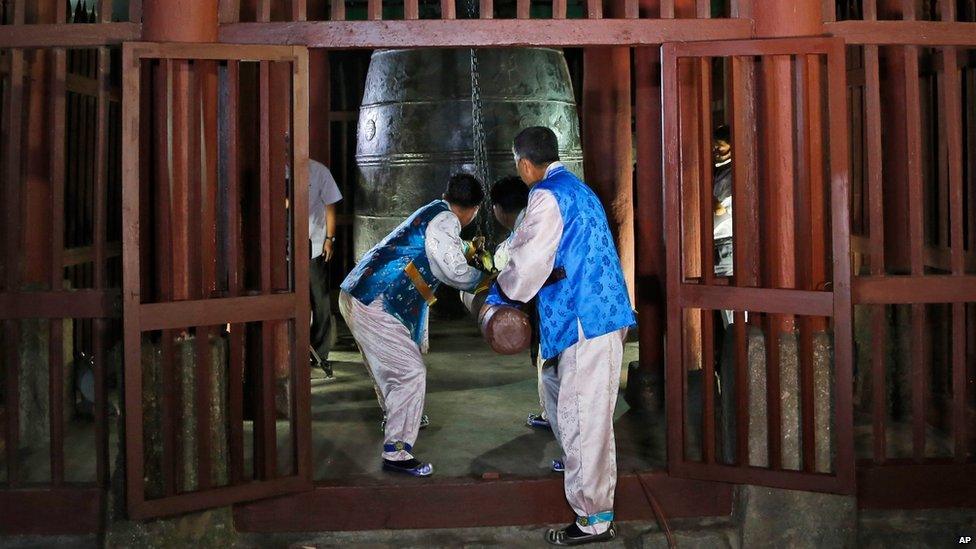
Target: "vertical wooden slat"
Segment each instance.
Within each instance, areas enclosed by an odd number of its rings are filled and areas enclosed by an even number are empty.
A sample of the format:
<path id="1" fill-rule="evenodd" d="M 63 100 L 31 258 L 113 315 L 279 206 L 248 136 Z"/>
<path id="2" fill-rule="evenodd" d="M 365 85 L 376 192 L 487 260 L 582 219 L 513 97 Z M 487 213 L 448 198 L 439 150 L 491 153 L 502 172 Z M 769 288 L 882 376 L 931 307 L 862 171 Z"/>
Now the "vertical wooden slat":
<path id="1" fill-rule="evenodd" d="M 330 11 L 330 18 L 334 21 L 341 21 L 345 20 L 346 16 L 345 4 L 344 0 L 331 0 Z M 442 0 L 442 11 L 444 4 L 450 4 L 452 8 L 454 3 L 450 0 Z"/>
<path id="2" fill-rule="evenodd" d="M 832 236 L 831 243 L 834 306 L 834 383 L 832 388 L 834 396 L 833 414 L 836 433 L 836 463 L 834 470 L 839 483 L 847 493 L 853 493 L 855 486 L 853 404 L 852 384 L 853 368 L 853 335 L 851 286 L 850 229 L 850 208 L 848 171 L 849 159 L 847 140 L 849 135 L 847 105 L 845 98 L 845 61 L 843 40 L 834 40 L 829 50 L 827 72 L 829 174 L 831 201 L 830 209 Z"/>
<path id="3" fill-rule="evenodd" d="M 221 24 L 232 23 L 240 22 L 240 4 L 241 0 L 219 0 L 218 9 L 218 19 Z"/>
<path id="4" fill-rule="evenodd" d="M 735 311 L 733 315 L 734 361 L 735 368 L 734 381 L 735 392 L 733 396 L 735 404 L 735 438 L 736 442 L 735 455 L 735 462 L 738 467 L 745 468 L 750 466 L 749 454 L 750 436 L 749 438 L 750 422 L 748 372 L 749 367 L 747 322 L 745 312 Z"/>
<path id="5" fill-rule="evenodd" d="M 297 293 L 294 329 L 294 345 L 292 355 L 292 380 L 293 394 L 291 411 L 296 472 L 301 478 L 311 478 L 310 405 L 310 369 L 305 350 L 309 348 L 309 323 L 303 319 L 309 319 L 311 311 L 308 292 L 304 290 L 309 287 L 309 257 L 300 246 L 295 246 L 295 288 Z M 294 242 L 308 242 L 308 169 L 309 147 L 308 139 L 309 103 L 308 99 L 309 75 L 308 50 L 302 47 L 296 47 L 292 102 L 294 106 L 293 119 L 293 187 L 294 205 L 293 226 Z"/>
<path id="6" fill-rule="evenodd" d="M 763 58 L 762 69 L 765 102 L 763 115 L 765 167 L 762 194 L 767 198 L 763 223 L 764 233 L 769 239 L 765 249 L 767 288 L 795 288 L 795 217 L 794 200 L 795 180 L 793 145 L 794 128 L 793 117 L 792 60 L 790 56 L 775 55 Z M 765 317 L 767 328 L 767 380 L 770 465 L 775 468 L 781 467 L 782 441 L 782 416 L 780 345 L 781 334 L 793 332 L 793 318 L 788 315 L 773 314 Z"/>
<path id="7" fill-rule="evenodd" d="M 624 9 L 624 17 L 630 19 L 634 19 L 639 18 L 639 0 L 625 0 Z"/>
<path id="8" fill-rule="evenodd" d="M 759 242 L 758 160 L 756 132 L 756 61 L 751 57 L 733 57 L 731 61 L 731 127 L 733 158 L 733 261 L 734 285 L 741 287 L 754 287 L 759 285 L 759 263 L 758 258 Z M 736 463 L 741 467 L 761 464 L 749 461 L 750 421 L 748 374 L 748 336 L 745 311 L 734 314 L 736 370 L 735 382 L 736 392 Z"/>
<path id="9" fill-rule="evenodd" d="M 158 280 L 157 301 L 171 301 L 174 297 L 174 245 L 171 237 L 173 224 L 171 191 L 173 180 L 168 159 L 172 154 L 168 126 L 173 106 L 173 95 L 174 61 L 165 59 L 159 63 L 153 79 L 153 143 L 157 155 L 155 178 L 156 225 L 154 249 Z M 162 468 L 163 486 L 165 495 L 174 495 L 177 489 L 177 412 L 178 404 L 173 363 L 174 351 L 174 333 L 170 330 L 163 330 L 160 337 L 161 378 L 165 381 L 161 391 Z M 126 313 L 125 332 L 134 331 L 134 335 L 127 336 L 125 346 L 141 347 L 141 335 L 137 325 L 130 327 L 135 321 Z M 125 220 L 124 235 L 128 235 L 135 220 Z M 131 253 L 138 253 L 139 243 L 137 239 L 130 245 Z M 126 306 L 134 310 L 133 315 L 137 313 L 139 301 Z M 137 351 L 135 356 L 125 360 L 142 362 Z M 141 398 L 141 386 L 133 398 Z M 125 282 L 139 287 L 140 281 L 129 282 Z M 136 104 L 130 108 L 140 109 L 140 105 Z M 135 161 L 138 170 L 138 157 Z M 127 249 L 124 243 L 123 252 Z"/>
<path id="10" fill-rule="evenodd" d="M 261 61 L 259 67 L 260 120 L 259 125 L 260 157 L 260 285 L 262 294 L 270 294 L 272 289 L 272 264 L 273 260 L 272 225 L 272 209 L 271 178 L 276 175 L 271 173 L 271 85 L 271 62 Z M 259 478 L 270 479 L 276 475 L 276 444 L 274 368 L 274 333 L 278 322 L 270 321 L 263 321 L 261 330 L 262 344 L 261 343 L 260 388 L 259 421 L 255 429 L 256 435 L 255 446 L 255 470 L 260 471 Z"/>
<path id="11" fill-rule="evenodd" d="M 916 20 L 918 15 L 917 12 L 917 7 L 919 0 L 902 0 L 902 16 L 904 20 Z"/>
<path id="12" fill-rule="evenodd" d="M 756 61 L 745 57 L 733 57 L 732 62 L 732 138 L 733 155 L 733 203 L 739 205 L 733 208 L 734 268 L 734 277 L 736 286 L 751 287 L 758 286 L 760 277 L 759 264 L 759 194 L 758 183 L 759 177 L 756 123 L 757 117 L 755 99 L 757 91 Z"/>
<path id="13" fill-rule="evenodd" d="M 201 158 L 196 162 L 200 167 L 199 181 L 200 193 L 200 226 L 199 230 L 200 244 L 200 298 L 209 299 L 217 290 L 217 236 L 218 164 L 218 144 L 217 117 L 219 108 L 218 103 L 218 82 L 217 63 L 213 61 L 198 61 L 198 76 L 197 80 L 199 100 L 194 108 L 202 126 L 198 133 L 202 142 L 197 148 Z"/>
<path id="14" fill-rule="evenodd" d="M 479 0 L 479 15 L 481 19 L 494 19 L 494 0 Z"/>
<path id="15" fill-rule="evenodd" d="M 409 20 L 414 20 L 419 19 L 419 5 L 418 0 L 404 0 L 404 19 Z"/>
<path id="16" fill-rule="evenodd" d="M 951 263 L 952 273 L 958 276 L 965 275 L 964 209 L 963 150 L 962 105 L 961 90 L 962 86 L 961 73 L 958 61 L 958 50 L 954 47 L 944 47 L 943 51 L 943 81 L 942 112 L 944 112 L 948 178 Z M 966 312 L 964 303 L 952 303 L 951 327 L 952 401 L 953 457 L 958 464 L 967 461 L 967 416 Z M 941 0 L 940 4 L 943 20 L 949 22 L 956 21 L 955 1 Z"/>
<path id="17" fill-rule="evenodd" d="M 172 266 L 174 291 L 173 300 L 183 300 L 191 298 L 193 257 L 196 251 L 196 245 L 191 245 L 189 230 L 191 219 L 190 211 L 192 201 L 190 177 L 193 166 L 190 155 L 192 130 L 191 121 L 190 95 L 193 78 L 189 61 L 176 59 L 170 62 L 173 68 L 172 81 L 172 98 L 170 123 L 171 127 L 170 143 L 172 148 L 171 155 L 171 214 Z"/>
<path id="18" fill-rule="evenodd" d="M 591 19 L 603 19 L 603 11 L 602 0 L 586 0 L 587 12 L 587 17 Z"/>
<path id="19" fill-rule="evenodd" d="M 795 244 L 797 251 L 797 281 L 801 289 L 813 291 L 821 289 L 826 281 L 826 245 L 829 240 L 826 230 L 824 182 L 822 104 L 822 80 L 820 55 L 800 55 L 796 61 L 797 114 L 799 127 L 797 132 L 797 189 L 796 202 L 797 230 Z M 815 400 L 814 375 L 814 335 L 827 330 L 825 319 L 820 318 L 802 317 L 799 322 L 800 401 L 802 463 L 804 470 L 826 472 L 828 464 L 817 464 L 816 433 L 817 424 L 826 425 L 829 420 L 817 417 L 818 411 Z"/>
<path id="20" fill-rule="evenodd" d="M 51 192 L 50 290 L 59 291 L 63 284 L 65 169 L 66 84 L 67 64 L 65 48 L 54 48 L 49 51 L 51 58 L 49 96 L 50 119 L 49 138 L 49 172 Z M 64 451 L 64 363 L 63 320 L 59 318 L 49 320 L 48 356 L 49 360 L 48 393 L 49 411 L 50 461 L 51 483 L 59 487 L 64 481 L 65 458 Z M 67 19 L 67 4 L 56 2 L 55 23 L 65 23 Z"/>
<path id="21" fill-rule="evenodd" d="M 291 20 L 298 22 L 307 20 L 307 0 L 291 0 Z"/>
<path id="22" fill-rule="evenodd" d="M 95 176 L 95 202 L 93 210 L 93 287 L 100 290 L 106 287 L 106 261 L 105 244 L 107 236 L 108 169 L 111 164 L 109 135 L 112 130 L 109 119 L 109 96 L 111 60 L 110 50 L 105 46 L 97 49 L 96 77 L 97 81 L 96 113 Z M 95 419 L 96 477 L 99 486 L 107 486 L 109 476 L 108 420 L 105 384 L 107 361 L 106 336 L 106 319 L 94 319 L 92 347 L 94 362 L 94 405 L 93 414 Z M 99 5 L 98 22 L 107 23 L 112 19 L 112 2 L 104 1 Z"/>
<path id="23" fill-rule="evenodd" d="M 703 58 L 698 61 L 697 73 L 698 87 L 698 134 L 699 178 L 700 191 L 699 195 L 700 219 L 701 276 L 703 285 L 711 285 L 714 281 L 713 204 L 712 123 L 712 97 L 711 58 Z M 715 463 L 715 420 L 714 397 L 715 390 L 714 349 L 714 310 L 701 309 L 702 348 L 702 400 L 703 404 L 702 445 L 702 456 L 705 463 Z"/>
<path id="24" fill-rule="evenodd" d="M 204 176 L 202 163 L 204 159 L 201 150 L 202 109 L 201 82 L 204 61 L 194 60 L 187 63 L 187 78 L 185 95 L 186 129 L 186 177 L 185 181 L 186 211 L 186 240 L 188 249 L 186 256 L 186 269 L 187 299 L 202 299 L 206 297 L 201 282 L 204 266 L 204 239 L 206 219 L 204 201 Z M 173 136 L 175 144 L 179 133 Z"/>
<path id="25" fill-rule="evenodd" d="M 552 19 L 565 19 L 567 11 L 567 0 L 552 0 Z"/>
<path id="26" fill-rule="evenodd" d="M 676 58 L 665 53 L 662 57 L 662 100 L 664 131 L 664 190 L 665 242 L 676 243 L 681 241 L 679 224 L 680 216 L 680 175 L 681 171 L 679 129 L 680 96 L 678 82 L 678 63 Z M 669 418 L 667 432 L 668 459 L 669 469 L 673 471 L 680 469 L 685 461 L 684 451 L 685 429 L 684 413 L 686 372 L 682 366 L 680 375 L 666 375 L 666 413 Z M 666 249 L 667 274 L 666 279 L 667 296 L 677 296 L 680 290 L 682 263 L 680 246 L 668 245 Z M 682 355 L 682 329 L 667 329 L 666 354 L 666 364 L 671 365 L 683 364 Z M 666 304 L 668 325 L 672 327 L 682 326 L 683 320 L 682 310 L 678 299 L 667 299 Z M 667 53 L 668 44 L 661 48 Z"/>
<path id="27" fill-rule="evenodd" d="M 921 104 L 919 85 L 919 63 L 917 46 L 904 46 L 906 92 L 907 164 L 909 191 L 909 229 L 911 273 L 919 277 L 924 274 L 924 199 L 923 186 Z M 911 327 L 913 445 L 913 456 L 916 461 L 922 461 L 925 455 L 926 433 L 926 397 L 929 366 L 925 328 L 926 305 L 914 303 L 911 307 Z M 906 5 L 906 18 L 909 13 Z"/>
<path id="28" fill-rule="evenodd" d="M 641 282 L 636 289 L 639 336 L 640 340 L 639 357 L 641 370 L 663 378 L 665 318 L 663 301 L 666 264 L 665 260 L 663 204 L 662 110 L 660 72 L 660 47 L 647 46 L 635 48 L 635 84 L 636 88 L 635 123 L 637 136 L 635 153 L 637 164 L 635 194 L 635 209 L 643 214 L 635 217 L 635 231 L 637 238 L 637 252 L 635 256 L 635 277 Z"/>
<path id="29" fill-rule="evenodd" d="M 864 20 L 877 20 L 877 0 L 862 0 L 862 15 Z"/>
<path id="30" fill-rule="evenodd" d="M 882 159 L 882 136 L 879 49 L 877 45 L 866 45 L 864 50 L 865 85 L 864 90 L 865 128 L 866 139 L 865 150 L 869 221 L 869 237 L 871 244 L 870 273 L 875 276 L 885 275 L 884 209 Z M 872 410 L 873 456 L 875 463 L 883 463 L 886 458 L 887 437 L 886 432 L 887 405 L 886 376 L 887 324 L 885 318 L 885 305 L 877 305 L 872 312 L 872 334 L 875 342 L 871 352 L 872 372 Z M 875 2 L 865 2 L 865 18 L 876 18 Z"/>
<path id="31" fill-rule="evenodd" d="M 665 19 L 675 18 L 675 0 L 660 0 L 660 18 Z"/>
<path id="32" fill-rule="evenodd" d="M 211 429 L 211 422 L 210 403 L 212 392 L 211 374 L 213 362 L 210 343 L 210 328 L 203 326 L 197 326 L 195 336 L 195 371 L 194 375 L 195 389 L 194 393 L 196 418 L 195 428 L 197 435 L 197 489 L 202 490 L 210 488 L 212 482 Z"/>
<path id="33" fill-rule="evenodd" d="M 696 0 L 696 17 L 704 19 L 711 18 L 711 0 Z"/>
<path id="34" fill-rule="evenodd" d="M 267 22 L 271 21 L 271 8 L 272 0 L 256 0 L 256 20 L 259 22 Z"/>
<path id="35" fill-rule="evenodd" d="M 142 21 L 143 5 L 142 7 L 143 0 L 129 0 L 129 21 L 137 23 L 141 23 Z"/>
<path id="36" fill-rule="evenodd" d="M 240 196 L 241 180 L 239 170 L 239 119 L 240 61 L 229 61 L 227 67 L 227 104 L 226 109 L 227 123 L 226 167 L 227 195 L 227 239 L 228 290 L 231 297 L 240 295 L 242 282 L 241 277 L 241 227 Z M 230 476 L 231 484 L 243 482 L 244 460 L 243 412 L 244 342 L 245 324 L 230 325 L 229 344 L 230 348 L 228 381 L 229 407 Z"/>
<path id="37" fill-rule="evenodd" d="M 456 18 L 456 9 L 455 0 L 440 0 L 441 18 L 447 20 Z M 524 8 L 525 18 L 528 18 L 528 6 L 529 0 L 518 0 L 518 11 L 520 19 Z"/>
<path id="38" fill-rule="evenodd" d="M 191 143 L 193 150 L 191 158 L 195 167 L 193 186 L 197 189 L 199 213 L 198 245 L 199 253 L 199 299 L 209 299 L 216 290 L 216 258 L 217 140 L 216 123 L 217 75 L 215 62 L 196 60 L 195 65 L 195 82 L 191 116 L 194 120 Z M 201 326 L 196 328 L 195 340 L 196 348 L 195 401 L 197 442 L 197 465 L 198 489 L 208 489 L 212 484 L 213 459 L 212 454 L 211 403 L 213 391 L 213 354 L 210 341 L 212 331 L 210 327 Z"/>
<path id="39" fill-rule="evenodd" d="M 8 209 L 6 213 L 5 256 L 3 264 L 5 270 L 5 286 L 8 291 L 19 290 L 21 257 L 19 243 L 22 222 L 20 204 L 20 188 L 22 184 L 22 150 L 23 104 L 25 65 L 24 50 L 12 48 L 9 52 L 9 73 L 4 112 L 4 133 L 6 140 L 4 155 L 4 202 Z M 16 486 L 20 483 L 17 451 L 19 447 L 19 410 L 20 406 L 19 381 L 20 359 L 19 355 L 20 341 L 20 327 L 18 321 L 10 320 L 5 323 L 6 383 L 5 391 L 7 426 L 6 444 L 7 456 L 7 480 L 9 486 Z M 25 24 L 25 9 L 24 0 L 17 0 L 7 9 L 12 9 L 11 24 Z"/>
<path id="40" fill-rule="evenodd" d="M 821 171 L 813 152 L 814 148 L 819 145 L 811 119 L 812 109 L 811 102 L 819 99 L 819 89 L 811 90 L 808 84 L 812 68 L 818 61 L 816 56 L 797 55 L 794 64 L 794 106 L 796 114 L 795 147 L 795 170 L 796 182 L 794 199 L 795 215 L 796 282 L 798 288 L 806 290 L 813 288 L 812 266 L 812 249 L 818 244 L 822 246 L 813 228 L 813 211 L 812 187 L 815 183 L 815 175 L 811 170 Z M 813 356 L 812 323 L 809 317 L 799 317 L 796 328 L 798 377 L 797 389 L 799 401 L 799 445 L 800 459 L 796 467 L 811 473 L 815 467 L 813 385 Z"/>
<path id="41" fill-rule="evenodd" d="M 383 20 L 383 11 L 382 0 L 368 0 L 367 5 L 367 20 Z"/>
<path id="42" fill-rule="evenodd" d="M 531 19 L 531 0 L 517 0 L 516 4 L 517 6 L 517 19 Z M 453 0 L 442 0 L 442 12 L 444 12 L 443 4 L 450 4 L 453 8 Z M 453 18 L 453 10 L 450 17 Z M 444 18 L 450 18 L 445 15 Z"/>
<path id="43" fill-rule="evenodd" d="M 143 437 L 142 396 L 142 343 L 139 328 L 140 280 L 139 228 L 140 194 L 140 177 L 139 146 L 122 147 L 123 250 L 123 297 L 124 371 L 125 439 L 125 447 L 127 463 L 125 483 L 127 500 L 130 510 L 145 500 Z M 140 62 L 130 47 L 123 47 L 122 68 L 122 143 L 138 143 L 140 138 Z M 157 102 L 155 111 L 162 110 Z M 167 471 L 164 467 L 163 474 L 165 479 Z"/>

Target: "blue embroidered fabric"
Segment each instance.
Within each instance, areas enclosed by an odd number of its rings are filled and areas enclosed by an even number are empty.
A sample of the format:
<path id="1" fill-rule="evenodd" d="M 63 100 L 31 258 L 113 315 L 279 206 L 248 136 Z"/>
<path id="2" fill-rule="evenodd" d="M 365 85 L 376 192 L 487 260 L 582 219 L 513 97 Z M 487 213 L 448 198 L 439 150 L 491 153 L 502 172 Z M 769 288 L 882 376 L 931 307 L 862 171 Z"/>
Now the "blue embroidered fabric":
<path id="1" fill-rule="evenodd" d="M 537 295 L 542 353 L 544 359 L 553 358 L 578 341 L 577 318 L 581 324 L 585 338 L 590 339 L 635 325 L 635 319 L 625 284 L 623 274 L 604 210 L 598 198 L 586 184 L 564 167 L 557 167 L 542 181 L 535 185 L 531 192 L 550 191 L 557 201 L 563 221 L 563 234 L 556 253 L 555 265 L 565 268 L 566 278 L 542 288 Z"/>
<path id="2" fill-rule="evenodd" d="M 411 261 L 433 292 L 441 283 L 432 273 L 425 249 L 425 235 L 428 224 L 439 214 L 450 210 L 447 201 L 436 200 L 416 211 L 379 243 L 370 250 L 342 282 L 341 288 L 364 304 L 369 305 L 380 295 L 384 296 L 385 310 L 408 328 L 414 341 L 421 345 L 423 328 L 429 307 L 404 270 Z"/>

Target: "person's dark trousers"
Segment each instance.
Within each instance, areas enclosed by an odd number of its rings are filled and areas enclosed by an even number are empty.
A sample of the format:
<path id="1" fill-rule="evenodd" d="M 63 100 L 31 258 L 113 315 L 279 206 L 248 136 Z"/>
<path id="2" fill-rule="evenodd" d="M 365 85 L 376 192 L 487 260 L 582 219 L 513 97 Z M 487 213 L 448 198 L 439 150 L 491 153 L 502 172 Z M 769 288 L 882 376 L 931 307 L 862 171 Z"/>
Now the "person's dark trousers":
<path id="1" fill-rule="evenodd" d="M 329 263 L 325 261 L 324 254 L 310 260 L 309 274 L 312 320 L 310 331 L 310 344 L 323 361 L 327 361 L 333 337 L 331 333 L 334 328 L 331 308 L 330 291 Z"/>

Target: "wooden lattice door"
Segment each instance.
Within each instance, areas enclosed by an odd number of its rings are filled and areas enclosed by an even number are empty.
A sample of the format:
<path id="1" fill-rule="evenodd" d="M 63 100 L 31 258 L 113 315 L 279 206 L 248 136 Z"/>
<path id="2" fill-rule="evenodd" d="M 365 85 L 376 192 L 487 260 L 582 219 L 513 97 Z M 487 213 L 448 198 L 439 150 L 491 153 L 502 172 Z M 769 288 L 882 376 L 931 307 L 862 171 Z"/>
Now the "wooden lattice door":
<path id="1" fill-rule="evenodd" d="M 123 193 L 125 446 L 128 511 L 132 518 L 159 516 L 310 489 L 308 250 L 307 246 L 308 52 L 304 47 L 128 43 L 123 49 Z"/>
<path id="2" fill-rule="evenodd" d="M 669 471 L 675 476 L 852 494 L 854 487 L 852 404 L 852 327 L 846 77 L 843 41 L 836 38 L 665 43 L 662 48 L 662 84 L 667 308 L 666 377 Z M 731 162 L 721 141 L 731 144 Z M 728 137 L 715 129 L 727 123 Z M 720 231 L 723 220 L 732 230 Z"/>

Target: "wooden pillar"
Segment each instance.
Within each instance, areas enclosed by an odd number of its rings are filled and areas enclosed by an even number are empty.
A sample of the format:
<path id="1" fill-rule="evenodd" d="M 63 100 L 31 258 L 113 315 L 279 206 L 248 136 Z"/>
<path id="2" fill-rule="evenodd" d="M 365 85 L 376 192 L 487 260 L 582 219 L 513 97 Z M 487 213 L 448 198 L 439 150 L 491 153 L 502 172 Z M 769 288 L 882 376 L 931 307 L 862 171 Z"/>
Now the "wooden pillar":
<path id="1" fill-rule="evenodd" d="M 631 124 L 631 63 L 629 47 L 584 47 L 584 60 L 582 102 L 582 137 L 586 180 L 603 202 L 621 261 L 630 299 L 634 304 L 634 232 L 632 131 Z"/>
<path id="2" fill-rule="evenodd" d="M 143 0 L 143 40 L 162 42 L 218 42 L 218 0 Z"/>
<path id="3" fill-rule="evenodd" d="M 909 220 L 909 209 L 908 152 L 906 114 L 908 106 L 906 99 L 905 56 L 902 47 L 880 48 L 880 106 L 884 129 L 884 137 L 882 148 L 881 168 L 884 175 L 884 218 L 902 222 L 883 223 L 884 240 L 884 262 L 887 269 L 896 272 L 907 273 L 911 268 L 910 225 L 903 220 Z M 902 19 L 904 2 L 900 0 L 878 0 L 878 19 Z"/>
<path id="4" fill-rule="evenodd" d="M 63 49 L 34 49 L 25 51 L 27 76 L 24 92 L 25 133 L 23 167 L 24 182 L 21 193 L 21 207 L 24 230 L 20 236 L 23 253 L 23 282 L 28 285 L 47 285 L 52 276 L 52 262 L 53 228 L 56 216 L 52 215 L 52 202 L 55 192 L 54 156 L 51 151 L 59 150 L 57 139 L 64 139 L 63 133 L 58 137 L 53 131 L 58 123 L 63 132 L 63 107 L 54 108 L 64 101 Z M 25 16 L 28 23 L 45 24 L 58 23 L 59 7 L 62 18 L 66 8 L 59 5 L 58 0 L 40 0 L 27 3 Z"/>
<path id="5" fill-rule="evenodd" d="M 328 49 L 311 49 L 309 55 L 309 157 L 329 166 L 331 162 L 331 128 L 330 122 L 331 100 L 331 69 Z"/>
<path id="6" fill-rule="evenodd" d="M 796 153 L 792 145 L 795 132 L 793 110 L 795 89 L 790 56 L 773 56 L 763 65 L 762 76 L 766 93 L 762 115 L 765 120 L 766 134 L 764 142 L 767 149 L 764 181 L 769 205 L 767 210 L 768 242 L 765 258 L 768 265 L 766 272 L 767 284 L 772 287 L 794 287 L 796 283 L 796 246 L 794 223 L 796 218 L 794 190 Z M 798 0 L 790 2 L 763 2 L 761 6 L 753 6 L 756 37 L 765 38 L 819 35 L 823 32 L 822 3 L 818 0 Z M 779 327 L 787 332 L 793 330 L 793 320 L 784 318 Z"/>

